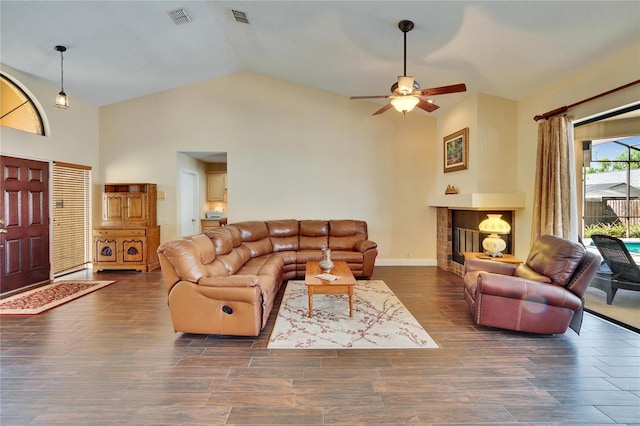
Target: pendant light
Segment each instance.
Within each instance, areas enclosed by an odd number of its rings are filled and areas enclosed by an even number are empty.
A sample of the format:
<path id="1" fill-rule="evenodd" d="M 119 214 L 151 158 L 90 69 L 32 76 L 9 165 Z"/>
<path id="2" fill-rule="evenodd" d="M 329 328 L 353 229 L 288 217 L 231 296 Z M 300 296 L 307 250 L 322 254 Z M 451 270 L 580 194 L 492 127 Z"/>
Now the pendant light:
<path id="1" fill-rule="evenodd" d="M 55 46 L 55 50 L 60 52 L 61 60 L 61 90 L 56 97 L 56 107 L 64 109 L 68 109 L 69 107 L 68 97 L 64 91 L 64 85 L 63 62 L 63 54 L 66 50 L 66 46 L 57 45 L 59 46 Z"/>

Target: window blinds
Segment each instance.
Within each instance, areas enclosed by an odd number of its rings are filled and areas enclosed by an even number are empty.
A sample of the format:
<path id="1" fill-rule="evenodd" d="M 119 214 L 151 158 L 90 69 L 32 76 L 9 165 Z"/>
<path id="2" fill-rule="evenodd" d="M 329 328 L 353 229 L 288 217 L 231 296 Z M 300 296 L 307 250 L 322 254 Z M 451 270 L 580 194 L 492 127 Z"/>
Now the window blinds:
<path id="1" fill-rule="evenodd" d="M 53 262 L 54 276 L 76 269 L 82 268 L 91 261 L 91 167 L 59 162 L 54 162 L 52 175 L 53 189 Z"/>

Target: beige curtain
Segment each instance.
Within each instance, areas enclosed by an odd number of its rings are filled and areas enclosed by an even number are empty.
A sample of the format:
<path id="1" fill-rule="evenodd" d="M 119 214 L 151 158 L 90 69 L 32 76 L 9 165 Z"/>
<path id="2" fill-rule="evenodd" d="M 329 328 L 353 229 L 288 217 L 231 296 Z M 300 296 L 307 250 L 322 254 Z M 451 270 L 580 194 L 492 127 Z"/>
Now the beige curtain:
<path id="1" fill-rule="evenodd" d="M 540 235 L 549 234 L 577 241 L 578 237 L 577 199 L 575 179 L 573 140 L 573 126 L 567 116 L 556 116 L 540 122 L 538 130 L 538 139 L 531 240 L 531 245 Z"/>

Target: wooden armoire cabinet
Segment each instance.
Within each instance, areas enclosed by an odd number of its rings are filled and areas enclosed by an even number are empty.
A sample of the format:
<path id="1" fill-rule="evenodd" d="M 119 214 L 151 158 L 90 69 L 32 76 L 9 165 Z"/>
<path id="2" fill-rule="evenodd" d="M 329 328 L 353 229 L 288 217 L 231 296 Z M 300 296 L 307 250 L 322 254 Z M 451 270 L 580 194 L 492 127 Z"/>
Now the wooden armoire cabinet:
<path id="1" fill-rule="evenodd" d="M 157 224 L 157 189 L 155 184 L 145 183 L 119 183 L 104 185 L 102 195 L 102 222 L 100 227 L 95 228 L 93 233 L 94 271 L 109 270 L 127 270 L 150 271 L 159 268 L 157 251 L 160 241 L 160 228 Z"/>

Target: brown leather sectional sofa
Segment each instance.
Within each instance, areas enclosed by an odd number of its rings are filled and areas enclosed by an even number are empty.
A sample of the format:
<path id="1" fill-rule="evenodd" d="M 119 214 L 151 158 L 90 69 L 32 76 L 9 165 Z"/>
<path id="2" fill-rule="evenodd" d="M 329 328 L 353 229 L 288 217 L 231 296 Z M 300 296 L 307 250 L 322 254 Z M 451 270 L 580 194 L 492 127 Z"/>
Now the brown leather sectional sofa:
<path id="1" fill-rule="evenodd" d="M 287 220 L 237 222 L 221 228 L 209 230 L 204 233 L 167 242 L 158 247 L 158 254 L 168 294 L 168 303 L 175 331 L 200 334 L 212 334 L 257 336 L 266 323 L 281 284 L 286 280 L 304 277 L 306 262 L 321 260 L 321 248 L 330 247 L 332 261 L 346 261 L 355 277 L 371 277 L 378 251 L 376 242 L 368 240 L 367 222 L 356 220 Z"/>

